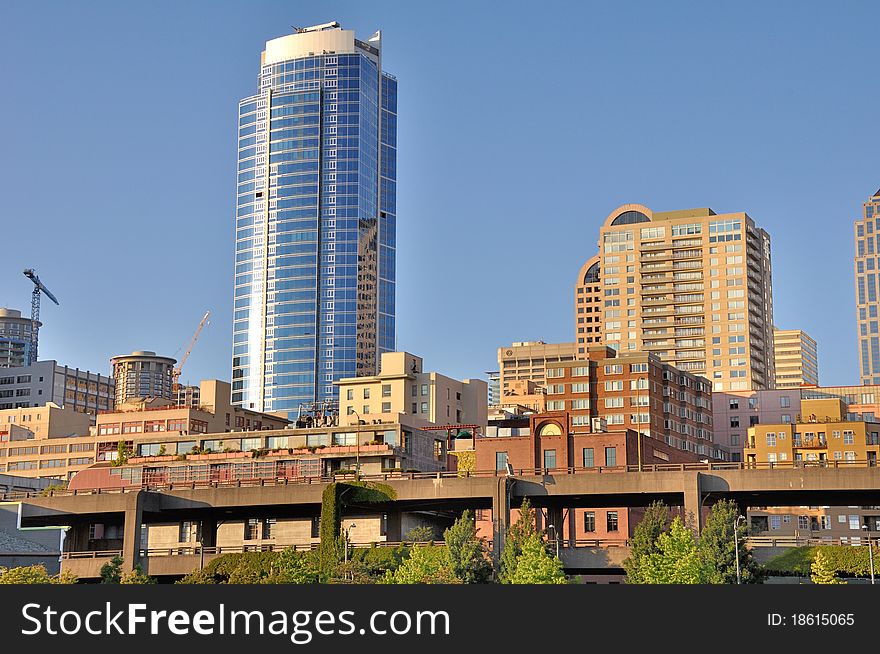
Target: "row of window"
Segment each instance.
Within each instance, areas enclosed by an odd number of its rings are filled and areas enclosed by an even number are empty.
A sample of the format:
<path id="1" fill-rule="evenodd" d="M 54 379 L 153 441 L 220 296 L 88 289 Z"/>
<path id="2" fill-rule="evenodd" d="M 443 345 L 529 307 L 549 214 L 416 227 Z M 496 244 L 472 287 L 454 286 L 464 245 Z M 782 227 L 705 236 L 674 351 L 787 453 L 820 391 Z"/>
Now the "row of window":
<path id="1" fill-rule="evenodd" d="M 543 458 L 543 467 L 546 469 L 555 469 L 557 465 L 557 451 L 554 449 L 545 449 L 542 454 Z M 594 448 L 582 448 L 582 468 L 592 468 L 596 466 Z M 604 467 L 613 467 L 617 466 L 617 447 L 604 447 L 605 460 Z M 507 451 L 496 452 L 496 471 L 506 471 L 509 460 Z"/>

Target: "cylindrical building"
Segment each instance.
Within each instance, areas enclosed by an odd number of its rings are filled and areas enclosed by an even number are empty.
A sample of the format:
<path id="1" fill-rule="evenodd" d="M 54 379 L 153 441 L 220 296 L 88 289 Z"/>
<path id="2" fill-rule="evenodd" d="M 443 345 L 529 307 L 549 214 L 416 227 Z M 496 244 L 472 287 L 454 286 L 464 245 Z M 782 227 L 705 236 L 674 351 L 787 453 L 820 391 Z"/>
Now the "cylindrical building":
<path id="1" fill-rule="evenodd" d="M 121 355 L 111 358 L 111 362 L 115 384 L 115 400 L 116 406 L 135 398 L 163 398 L 171 401 L 176 399 L 173 390 L 173 369 L 176 362 L 175 358 L 160 356 L 152 351 L 135 351 L 128 355 Z"/>

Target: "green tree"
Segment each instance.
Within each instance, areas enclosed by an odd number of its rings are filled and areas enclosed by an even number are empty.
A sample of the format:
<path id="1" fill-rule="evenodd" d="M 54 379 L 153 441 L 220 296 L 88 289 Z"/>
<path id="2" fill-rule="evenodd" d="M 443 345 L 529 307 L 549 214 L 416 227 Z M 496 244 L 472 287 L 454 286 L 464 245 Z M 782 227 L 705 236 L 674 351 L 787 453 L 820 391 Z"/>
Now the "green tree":
<path id="1" fill-rule="evenodd" d="M 157 584 L 156 579 L 144 573 L 140 564 L 137 564 L 132 571 L 122 574 L 119 583 L 129 585 L 140 585 Z"/>
<path id="2" fill-rule="evenodd" d="M 521 544 L 521 553 L 517 560 L 515 570 L 508 583 L 515 584 L 563 584 L 567 583 L 562 564 L 559 559 L 549 554 L 540 536 L 536 533 L 531 533 Z"/>
<path id="3" fill-rule="evenodd" d="M 404 537 L 404 542 L 414 543 L 417 542 L 429 542 L 434 540 L 434 529 L 426 524 L 410 529 Z"/>
<path id="4" fill-rule="evenodd" d="M 49 574 L 43 565 L 34 565 L 9 568 L 0 567 L 0 584 L 4 585 L 9 584 L 73 584 L 77 583 L 78 579 L 75 575 L 66 571 L 54 576 Z"/>
<path id="5" fill-rule="evenodd" d="M 510 526 L 507 532 L 503 549 L 500 558 L 499 582 L 504 583 L 513 583 L 511 580 L 515 574 L 518 561 L 523 551 L 523 545 L 531 536 L 536 535 L 535 522 L 535 511 L 531 507 L 529 502 L 526 498 L 520 508 L 520 514 L 517 522 Z"/>
<path id="6" fill-rule="evenodd" d="M 122 575 L 122 566 L 125 560 L 119 555 L 114 555 L 109 562 L 105 563 L 100 569 L 101 583 L 104 584 L 117 584 L 121 583 Z"/>
<path id="7" fill-rule="evenodd" d="M 652 584 L 694 584 L 707 583 L 711 572 L 702 558 L 697 548 L 693 532 L 685 526 L 680 517 L 676 516 L 672 522 L 669 530 L 660 534 L 657 540 L 657 551 L 641 556 L 639 563 L 641 583 Z"/>
<path id="8" fill-rule="evenodd" d="M 715 584 L 736 584 L 736 564 L 737 548 L 735 544 L 738 540 L 740 575 L 742 583 L 763 583 L 765 573 L 753 557 L 751 549 L 746 546 L 745 539 L 748 533 L 748 524 L 741 524 L 737 529 L 737 536 L 735 540 L 734 525 L 740 514 L 738 505 L 732 500 L 722 500 L 714 504 L 701 533 L 698 545 L 698 550 L 704 562 L 711 570 L 708 582 Z"/>
<path id="9" fill-rule="evenodd" d="M 444 532 L 444 538 L 455 575 L 465 584 L 488 583 L 491 578 L 493 570 L 492 566 L 486 555 L 486 548 L 483 539 L 477 537 L 475 524 L 472 511 L 466 510 L 454 524 Z"/>
<path id="10" fill-rule="evenodd" d="M 838 578 L 837 577 L 833 568 L 823 552 L 821 548 L 817 548 L 815 558 L 811 566 L 811 581 L 815 584 L 825 584 L 829 585 L 846 584 L 847 582 Z"/>
<path id="11" fill-rule="evenodd" d="M 276 560 L 271 566 L 271 572 L 265 583 L 286 584 L 310 584 L 319 582 L 320 572 L 317 557 L 314 551 L 301 552 L 292 547 L 286 549 L 279 554 Z"/>
<path id="12" fill-rule="evenodd" d="M 631 540 L 631 553 L 623 562 L 623 567 L 627 575 L 627 582 L 633 584 L 645 583 L 639 566 L 643 556 L 657 552 L 657 538 L 666 530 L 669 517 L 669 510 L 663 501 L 655 501 L 646 508 L 644 516 L 634 529 L 633 536 Z"/>
<path id="13" fill-rule="evenodd" d="M 393 572 L 387 572 L 383 582 L 394 584 L 450 584 L 461 583 L 453 569 L 453 563 L 446 546 L 413 546 L 410 556 Z"/>

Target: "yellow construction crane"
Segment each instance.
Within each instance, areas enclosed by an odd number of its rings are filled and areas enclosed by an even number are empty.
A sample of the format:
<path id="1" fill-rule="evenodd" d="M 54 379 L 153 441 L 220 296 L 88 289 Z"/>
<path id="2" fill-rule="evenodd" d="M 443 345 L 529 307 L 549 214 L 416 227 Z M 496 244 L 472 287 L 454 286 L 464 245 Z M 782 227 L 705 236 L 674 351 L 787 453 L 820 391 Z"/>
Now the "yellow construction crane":
<path id="1" fill-rule="evenodd" d="M 179 386 L 179 380 L 184 365 L 195 345 L 203 329 L 209 322 L 209 318 L 211 314 L 210 310 L 205 313 L 198 326 L 186 350 L 182 356 L 178 364 L 172 369 L 173 385 L 175 392 Z"/>

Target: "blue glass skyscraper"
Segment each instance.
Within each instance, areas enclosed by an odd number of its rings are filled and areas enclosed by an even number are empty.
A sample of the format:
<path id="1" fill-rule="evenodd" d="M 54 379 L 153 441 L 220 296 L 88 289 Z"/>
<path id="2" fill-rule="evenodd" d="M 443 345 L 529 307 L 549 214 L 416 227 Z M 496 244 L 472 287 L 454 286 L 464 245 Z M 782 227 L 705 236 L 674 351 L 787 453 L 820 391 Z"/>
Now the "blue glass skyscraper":
<path id="1" fill-rule="evenodd" d="M 233 404 L 262 411 L 295 411 L 303 404 L 336 400 L 334 379 L 376 374 L 380 352 L 394 351 L 395 323 L 396 144 L 397 80 L 382 70 L 380 32 L 364 42 L 335 22 L 307 28 L 268 42 L 262 55 L 257 94 L 242 100 L 239 106 L 233 347 Z"/>

